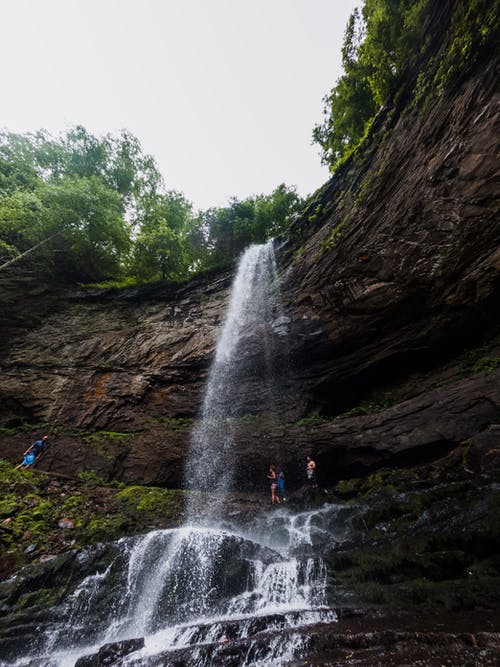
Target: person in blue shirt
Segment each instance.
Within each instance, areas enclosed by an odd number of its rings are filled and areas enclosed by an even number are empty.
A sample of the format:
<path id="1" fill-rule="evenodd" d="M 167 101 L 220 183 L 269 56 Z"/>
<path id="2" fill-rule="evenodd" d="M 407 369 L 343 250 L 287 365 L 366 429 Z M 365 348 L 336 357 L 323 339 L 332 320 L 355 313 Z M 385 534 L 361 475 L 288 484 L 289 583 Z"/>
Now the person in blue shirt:
<path id="1" fill-rule="evenodd" d="M 279 497 L 282 503 L 286 502 L 285 491 L 285 476 L 283 470 L 278 466 L 276 470 Z"/>
<path id="2" fill-rule="evenodd" d="M 17 469 L 21 467 L 28 468 L 32 466 L 37 462 L 41 455 L 46 449 L 46 442 L 49 436 L 45 434 L 41 439 L 34 442 L 23 454 L 23 461 L 15 468 Z"/>

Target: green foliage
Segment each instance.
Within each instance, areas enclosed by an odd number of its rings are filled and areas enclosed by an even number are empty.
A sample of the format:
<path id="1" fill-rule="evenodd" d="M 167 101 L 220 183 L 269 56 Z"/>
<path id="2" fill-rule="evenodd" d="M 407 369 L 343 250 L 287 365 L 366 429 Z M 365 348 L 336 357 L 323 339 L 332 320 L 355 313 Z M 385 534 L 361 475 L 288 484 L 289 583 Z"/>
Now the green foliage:
<path id="1" fill-rule="evenodd" d="M 0 132 L 0 265 L 13 260 L 29 262 L 29 270 L 45 278 L 51 277 L 105 287 L 126 285 L 159 280 L 181 281 L 200 271 L 230 264 L 247 245 L 284 233 L 302 203 L 294 188 L 280 185 L 269 195 L 256 195 L 243 200 L 231 199 L 228 206 L 195 213 L 191 203 L 178 191 L 165 189 L 153 158 L 144 154 L 137 139 L 125 131 L 117 136 L 96 137 L 78 125 L 56 139 L 43 131 L 24 135 Z"/>
<path id="2" fill-rule="evenodd" d="M 56 234 L 52 247 L 58 272 L 76 281 L 87 282 L 94 280 L 100 280 L 119 275 L 130 246 L 130 229 L 124 218 L 125 209 L 119 193 L 109 188 L 97 177 L 65 177 L 56 183 L 42 183 L 36 191 L 42 206 L 39 217 L 45 235 Z"/>
<path id="3" fill-rule="evenodd" d="M 453 4 L 450 26 L 438 26 L 443 29 L 442 45 L 430 59 L 428 51 L 437 27 L 431 23 L 431 9 L 436 6 L 429 0 L 365 0 L 361 14 L 357 8 L 350 17 L 345 33 L 342 53 L 344 73 L 324 99 L 323 122 L 313 129 L 313 139 L 321 148 L 323 162 L 333 170 L 348 156 L 363 139 L 377 111 L 382 105 L 396 101 L 403 85 L 415 79 L 414 99 L 420 103 L 434 94 L 442 92 L 474 63 L 481 51 L 494 46 L 497 37 L 500 12 L 500 0 L 460 0 Z"/>
<path id="4" fill-rule="evenodd" d="M 204 240 L 198 246 L 201 252 L 197 258 L 198 266 L 202 268 L 209 268 L 213 266 L 229 264 L 250 244 L 264 242 L 268 239 L 286 233 L 291 223 L 303 206 L 303 202 L 294 188 L 281 184 L 269 195 L 256 195 L 243 200 L 231 199 L 228 206 L 210 209 L 200 214 L 197 222 L 199 233 Z"/>
<path id="5" fill-rule="evenodd" d="M 417 67 L 420 59 L 428 44 L 426 33 L 430 1 L 426 0 L 365 0 L 361 14 L 357 8 L 350 17 L 345 33 L 342 53 L 344 73 L 324 100 L 324 121 L 313 129 L 313 139 L 322 148 L 322 161 L 333 169 L 362 141 L 373 118 L 380 107 L 395 98 L 398 90 L 411 69 Z"/>
<path id="6" fill-rule="evenodd" d="M 480 50 L 498 35 L 498 30 L 500 10 L 500 2 L 496 0 L 469 0 L 458 5 L 452 16 L 451 23 L 451 37 L 448 47 L 440 59 L 434 78 L 434 84 L 438 91 L 442 91 L 455 76 L 462 74 L 464 70 L 474 62 Z"/>
<path id="7" fill-rule="evenodd" d="M 54 138 L 44 132 L 22 135 L 3 132 L 0 136 L 0 258 L 5 260 L 20 255 L 41 243 L 31 267 L 41 274 L 62 276 L 67 279 L 84 282 L 116 278 L 123 272 L 131 243 L 131 227 L 129 219 L 134 223 L 145 192 L 143 177 L 149 159 L 138 152 L 136 140 L 125 132 L 119 137 L 96 138 L 81 127 L 75 127 L 62 137 Z M 159 179 L 151 161 L 149 172 L 151 179 Z M 127 165 L 130 169 L 127 183 L 122 175 Z"/>
<path id="8" fill-rule="evenodd" d="M 341 222 L 334 227 L 331 232 L 328 238 L 322 244 L 323 249 L 328 250 L 334 247 L 342 235 L 342 231 L 344 226 L 344 222 Z"/>
<path id="9" fill-rule="evenodd" d="M 132 256 L 132 271 L 138 280 L 145 281 L 160 279 L 178 279 L 186 276 L 190 263 L 186 239 L 192 217 L 192 206 L 180 192 L 171 191 L 167 193 L 150 198 L 143 210 L 140 222 L 140 230 L 135 241 Z"/>

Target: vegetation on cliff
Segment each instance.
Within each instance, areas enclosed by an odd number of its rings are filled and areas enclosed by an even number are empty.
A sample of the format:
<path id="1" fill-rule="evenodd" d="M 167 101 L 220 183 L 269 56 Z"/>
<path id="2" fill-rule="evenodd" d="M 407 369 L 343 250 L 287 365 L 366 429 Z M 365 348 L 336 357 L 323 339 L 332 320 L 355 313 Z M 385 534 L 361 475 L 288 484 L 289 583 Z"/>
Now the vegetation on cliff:
<path id="1" fill-rule="evenodd" d="M 342 52 L 343 74 L 324 100 L 324 119 L 313 130 L 313 140 L 321 146 L 323 163 L 329 165 L 332 172 L 363 140 L 380 106 L 394 103 L 401 92 L 414 86 L 413 94 L 416 101 L 442 92 L 454 78 L 462 77 L 484 48 L 495 40 L 500 12 L 500 2 L 460 0 L 451 12 L 451 2 L 436 3 L 431 0 L 365 0 L 362 10 L 355 9 L 348 22 Z M 436 47 L 433 41 L 437 39 L 444 42 Z"/>

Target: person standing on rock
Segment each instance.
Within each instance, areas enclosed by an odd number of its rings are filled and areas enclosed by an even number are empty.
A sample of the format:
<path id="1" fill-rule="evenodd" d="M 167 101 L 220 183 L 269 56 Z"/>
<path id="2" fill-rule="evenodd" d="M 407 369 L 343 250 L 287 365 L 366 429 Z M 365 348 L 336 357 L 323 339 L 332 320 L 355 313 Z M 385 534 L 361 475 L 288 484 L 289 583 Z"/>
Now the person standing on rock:
<path id="1" fill-rule="evenodd" d="M 24 467 L 25 469 L 35 465 L 35 464 L 39 459 L 46 448 L 46 443 L 48 439 L 49 435 L 44 435 L 41 439 L 34 442 L 23 454 L 23 461 L 15 468 L 18 469 Z"/>
<path id="2" fill-rule="evenodd" d="M 307 456 L 306 472 L 307 478 L 309 483 L 312 488 L 317 488 L 316 477 L 316 464 L 314 460 L 309 456 Z"/>
<path id="3" fill-rule="evenodd" d="M 278 486 L 277 479 L 276 467 L 274 464 L 270 464 L 269 473 L 267 476 L 271 483 L 271 503 L 273 504 L 277 503 L 278 505 L 280 502 L 279 498 L 276 494 Z"/>
<path id="4" fill-rule="evenodd" d="M 277 478 L 278 489 L 280 501 L 283 503 L 286 501 L 285 492 L 285 476 L 283 470 L 278 466 L 276 470 Z"/>

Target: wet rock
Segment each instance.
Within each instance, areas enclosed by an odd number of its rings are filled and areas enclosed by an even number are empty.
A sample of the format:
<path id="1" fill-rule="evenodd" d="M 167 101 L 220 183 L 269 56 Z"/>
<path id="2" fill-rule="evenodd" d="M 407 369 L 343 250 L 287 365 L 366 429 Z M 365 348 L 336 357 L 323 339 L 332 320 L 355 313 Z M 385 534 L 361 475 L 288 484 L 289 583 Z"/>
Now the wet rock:
<path id="1" fill-rule="evenodd" d="M 103 645 L 96 654 L 81 657 L 75 662 L 75 667 L 100 667 L 116 665 L 121 663 L 120 659 L 144 647 L 144 638 L 137 638 Z"/>
<path id="2" fill-rule="evenodd" d="M 41 563 L 50 561 L 58 557 L 57 556 L 56 554 L 44 554 L 40 556 L 39 562 Z"/>
<path id="3" fill-rule="evenodd" d="M 64 529 L 73 529 L 74 527 L 74 521 L 70 519 L 66 518 L 61 518 L 58 522 L 58 524 L 59 528 Z"/>

